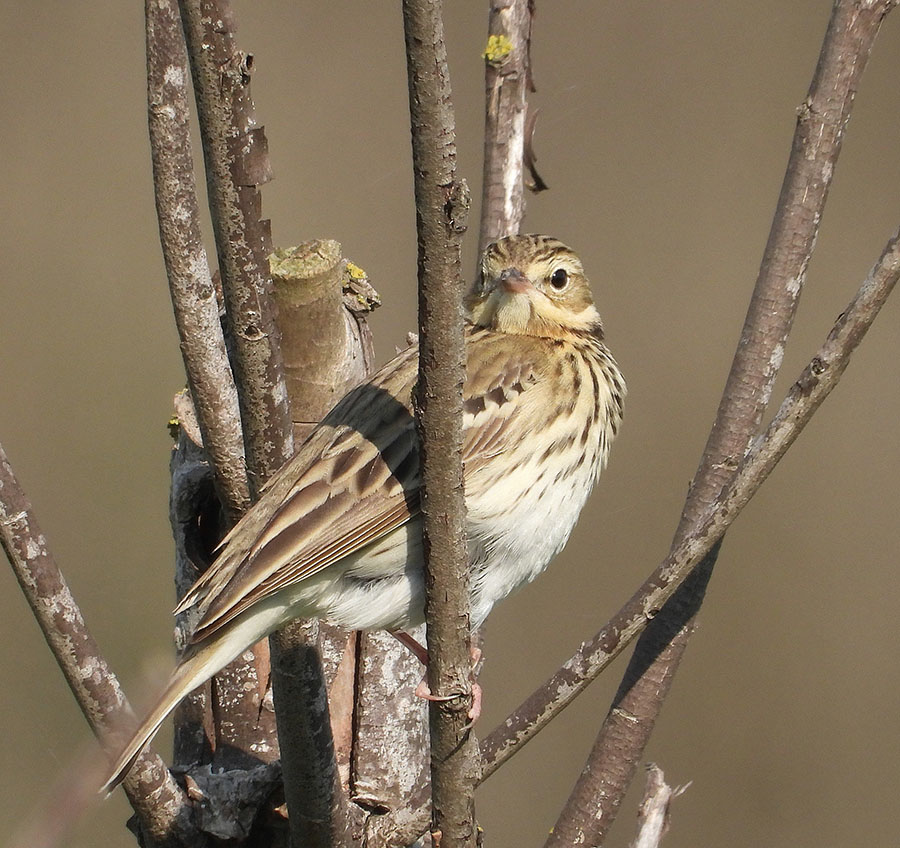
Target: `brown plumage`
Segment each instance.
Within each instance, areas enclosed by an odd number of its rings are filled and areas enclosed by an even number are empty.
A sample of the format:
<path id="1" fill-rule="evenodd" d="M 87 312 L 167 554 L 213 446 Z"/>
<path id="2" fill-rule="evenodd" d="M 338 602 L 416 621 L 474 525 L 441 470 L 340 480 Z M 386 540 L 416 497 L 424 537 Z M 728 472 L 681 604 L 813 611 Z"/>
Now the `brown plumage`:
<path id="1" fill-rule="evenodd" d="M 266 487 L 260 498 L 224 540 L 220 556 L 184 597 L 175 612 L 196 607 L 197 623 L 190 642 L 162 696 L 115 763 L 107 788 L 115 786 L 176 703 L 246 648 L 294 617 L 320 617 L 353 629 L 405 629 L 423 621 L 423 601 L 418 449 L 412 405 L 419 350 L 414 346 L 399 354 L 366 383 L 348 392 Z M 479 626 L 497 601 L 538 575 L 561 550 L 602 467 L 621 420 L 625 388 L 622 376 L 603 342 L 602 328 L 580 260 L 563 243 L 543 235 L 504 238 L 484 251 L 481 276 L 467 302 L 467 375 L 464 391 L 464 465 L 472 587 L 472 626 Z"/>

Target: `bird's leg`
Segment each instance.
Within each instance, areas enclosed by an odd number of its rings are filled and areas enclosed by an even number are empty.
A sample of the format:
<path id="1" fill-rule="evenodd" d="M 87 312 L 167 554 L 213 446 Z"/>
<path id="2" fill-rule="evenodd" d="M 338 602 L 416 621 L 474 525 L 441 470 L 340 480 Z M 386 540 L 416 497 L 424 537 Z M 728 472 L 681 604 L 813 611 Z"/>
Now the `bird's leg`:
<path id="1" fill-rule="evenodd" d="M 395 631 L 388 631 L 393 636 L 411 652 L 423 665 L 427 666 L 428 656 L 426 648 L 407 632 L 399 630 Z"/>
<path id="2" fill-rule="evenodd" d="M 420 662 L 427 667 L 428 663 L 428 650 L 409 634 L 404 631 L 390 631 L 392 635 L 413 653 Z M 481 711 L 483 691 L 481 686 L 473 678 L 472 687 L 472 705 L 467 715 L 473 723 L 480 717 Z M 438 696 L 431 693 L 426 675 L 415 689 L 415 695 L 429 701 L 450 701 L 457 695 Z M 473 644 L 470 649 L 473 675 L 482 658 L 482 651 Z"/>

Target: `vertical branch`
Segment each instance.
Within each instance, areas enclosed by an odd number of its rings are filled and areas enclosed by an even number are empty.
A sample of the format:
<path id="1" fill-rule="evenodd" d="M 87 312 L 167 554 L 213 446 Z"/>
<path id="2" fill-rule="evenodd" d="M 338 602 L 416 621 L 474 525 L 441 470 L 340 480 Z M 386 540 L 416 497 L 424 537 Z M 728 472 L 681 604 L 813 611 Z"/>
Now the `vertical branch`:
<path id="1" fill-rule="evenodd" d="M 148 86 L 148 115 L 156 205 L 161 242 L 183 358 L 203 443 L 213 471 L 216 490 L 230 523 L 236 522 L 250 504 L 237 395 L 225 347 L 214 288 L 201 233 L 189 127 L 188 70 L 177 0 L 147 0 L 145 7 Z"/>
<path id="2" fill-rule="evenodd" d="M 432 764 L 432 828 L 445 848 L 475 845 L 474 804 L 477 748 L 469 730 L 468 712 L 472 703 L 469 608 L 469 581 L 461 455 L 462 441 L 462 389 L 465 377 L 460 250 L 468 209 L 468 188 L 456 176 L 455 125 L 439 0 L 403 0 L 403 10 L 408 72 L 418 244 L 420 368 L 416 399 L 417 422 L 422 443 L 423 502 L 428 664 L 428 682 L 435 699 L 430 705 Z"/>
<path id="3" fill-rule="evenodd" d="M 682 541 L 732 477 L 757 431 L 776 379 L 793 319 L 856 91 L 884 16 L 894 6 L 894 0 L 839 0 L 835 3 L 808 96 L 800 108 L 791 154 L 771 230 L 741 336 L 712 431 L 686 502 L 673 547 Z M 546 845 L 601 844 L 613 820 L 657 718 L 690 636 L 718 551 L 717 545 L 643 633 L 584 770 Z"/>
<path id="4" fill-rule="evenodd" d="M 267 221 L 260 220 L 261 202 L 258 186 L 271 178 L 264 129 L 258 124 L 249 88 L 253 58 L 234 46 L 232 11 L 227 0 L 179 0 L 198 107 L 211 210 L 233 354 L 233 365 L 238 388 L 251 493 L 255 496 L 261 486 L 292 454 L 289 410 L 271 295 L 272 282 L 266 260 L 272 245 Z"/>
<path id="5" fill-rule="evenodd" d="M 422 676 L 420 662 L 391 635 L 381 631 L 361 633 L 358 655 L 357 692 L 351 790 L 354 798 L 363 808 L 379 811 L 366 817 L 364 845 L 412 845 L 428 827 L 430 820 L 430 779 L 429 734 L 426 702 L 413 693 Z M 424 640 L 424 628 L 418 628 L 411 635 L 420 640 Z"/>
<path id="6" fill-rule="evenodd" d="M 134 716 L 116 678 L 104 660 L 60 571 L 33 514 L 31 505 L 18 483 L 4 451 L 0 445 L 0 541 L 35 617 L 64 676 L 91 728 L 101 741 L 113 750 L 117 747 L 118 734 L 134 723 Z M 155 845 L 184 845 L 191 838 L 190 805 L 159 756 L 145 751 L 124 780 L 123 786 L 145 832 Z"/>
<path id="7" fill-rule="evenodd" d="M 278 737 L 281 750 L 285 791 L 292 844 L 306 848 L 330 848 L 349 844 L 347 806 L 338 771 L 322 661 L 316 644 L 319 634 L 318 621 L 293 621 L 270 637 L 273 662 L 272 686 L 278 720 Z"/>
<path id="8" fill-rule="evenodd" d="M 237 521 L 250 503 L 237 393 L 223 337 L 216 294 L 202 237 L 196 191 L 189 114 L 189 73 L 178 0 L 146 0 L 145 7 L 147 69 L 148 122 L 159 233 L 184 363 L 193 404 L 178 398 L 188 409 L 177 411 L 182 431 L 171 461 L 172 479 L 170 506 L 175 547 L 175 594 L 180 598 L 197 577 L 197 563 L 218 543 L 219 504 L 229 525 Z M 175 714 L 174 762 L 178 765 L 209 761 L 213 722 L 209 682 L 181 702 Z M 196 415 L 203 451 L 186 437 L 189 416 Z M 186 622 L 183 617 L 176 624 L 176 642 L 183 647 Z M 208 526 L 211 532 L 197 539 Z M 212 475 L 215 493 L 208 483 Z"/>
<path id="9" fill-rule="evenodd" d="M 533 13 L 533 0 L 491 0 L 489 17 L 488 42 L 485 52 L 485 132 L 481 221 L 479 239 L 479 257 L 488 244 L 502 237 L 519 232 L 525 209 L 523 182 L 527 107 L 526 96 L 531 87 L 530 60 L 530 43 Z"/>
<path id="10" fill-rule="evenodd" d="M 253 500 L 266 480 L 291 456 L 293 450 L 288 397 L 285 386 L 267 257 L 272 247 L 268 223 L 262 220 L 259 186 L 271 177 L 265 133 L 257 118 L 249 87 L 253 57 L 238 50 L 233 39 L 233 17 L 229 0 L 178 0 L 197 103 L 207 177 L 208 192 L 224 296 L 232 365 L 238 392 L 250 492 Z M 216 765 L 227 768 L 242 767 L 277 757 L 277 741 L 272 715 L 261 709 L 260 703 L 269 669 L 268 642 L 260 643 L 213 678 L 216 726 Z"/>

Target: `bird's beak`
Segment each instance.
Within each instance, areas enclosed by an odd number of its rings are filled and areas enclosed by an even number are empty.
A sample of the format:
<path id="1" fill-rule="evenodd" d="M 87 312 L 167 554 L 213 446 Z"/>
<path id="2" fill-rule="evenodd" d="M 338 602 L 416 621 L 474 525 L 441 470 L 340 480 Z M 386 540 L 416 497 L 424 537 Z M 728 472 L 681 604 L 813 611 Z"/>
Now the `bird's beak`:
<path id="1" fill-rule="evenodd" d="M 517 268 L 512 267 L 503 270 L 499 276 L 499 281 L 504 291 L 514 294 L 524 294 L 531 290 L 533 286 L 526 276 Z"/>

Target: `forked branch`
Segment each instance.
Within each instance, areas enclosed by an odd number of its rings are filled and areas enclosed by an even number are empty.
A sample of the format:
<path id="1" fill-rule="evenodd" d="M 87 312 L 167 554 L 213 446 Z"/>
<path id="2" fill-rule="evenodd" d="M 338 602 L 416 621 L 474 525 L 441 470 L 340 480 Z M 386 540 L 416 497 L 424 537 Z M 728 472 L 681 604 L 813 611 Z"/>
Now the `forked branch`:
<path id="1" fill-rule="evenodd" d="M 673 550 L 716 504 L 717 498 L 746 453 L 758 430 L 782 361 L 856 92 L 882 21 L 895 0 L 838 0 L 834 6 L 807 98 L 800 107 L 792 148 L 771 230 L 729 376 L 700 466 L 690 489 L 673 545 Z M 641 636 L 585 769 L 546 844 L 550 848 L 575 842 L 601 845 L 633 776 L 691 634 L 718 551 L 714 546 L 700 567 Z"/>
<path id="2" fill-rule="evenodd" d="M 751 449 L 736 474 L 711 509 L 696 524 L 609 623 L 577 651 L 546 683 L 539 688 L 482 742 L 483 779 L 487 778 L 572 702 L 649 623 L 693 569 L 723 536 L 727 528 L 742 510 L 842 376 L 852 355 L 900 277 L 900 233 L 893 235 L 881 257 L 820 348 L 790 390 L 773 421 Z"/>

